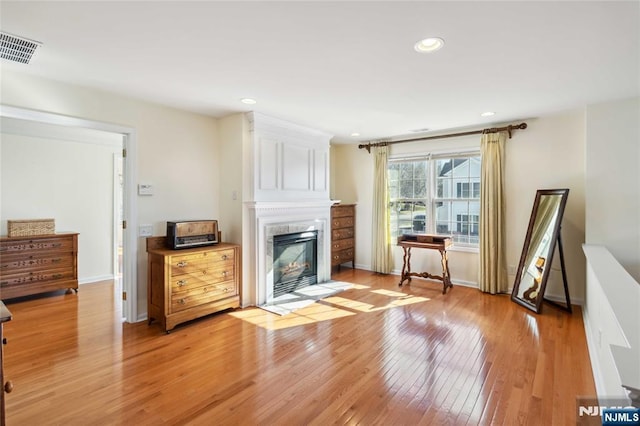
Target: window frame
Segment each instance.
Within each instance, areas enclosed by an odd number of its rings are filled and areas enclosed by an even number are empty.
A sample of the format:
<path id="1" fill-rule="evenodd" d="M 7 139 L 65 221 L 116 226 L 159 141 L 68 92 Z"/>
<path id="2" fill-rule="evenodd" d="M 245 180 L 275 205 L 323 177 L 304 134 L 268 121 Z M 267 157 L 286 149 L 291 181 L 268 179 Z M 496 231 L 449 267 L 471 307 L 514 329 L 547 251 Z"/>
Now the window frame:
<path id="1" fill-rule="evenodd" d="M 480 202 L 480 181 L 472 182 L 473 176 L 468 176 L 467 182 L 455 182 L 462 184 L 467 183 L 470 195 L 477 194 L 477 198 L 473 197 L 460 198 L 456 197 L 457 193 L 449 194 L 449 197 L 437 197 L 438 182 L 437 175 L 437 160 L 477 157 L 481 164 L 481 154 L 479 150 L 451 151 L 418 155 L 404 156 L 400 155 L 389 158 L 387 171 L 391 171 L 391 164 L 421 161 L 426 161 L 427 172 L 426 193 L 425 198 L 401 198 L 398 190 L 398 197 L 392 199 L 391 186 L 391 176 L 389 176 L 389 212 L 391 216 L 390 227 L 390 233 L 394 239 L 403 234 L 400 230 L 398 217 L 392 218 L 395 213 L 392 209 L 396 202 L 425 202 L 425 210 L 424 229 L 420 231 L 413 231 L 414 227 L 412 226 L 412 232 L 422 232 L 430 234 L 443 234 L 437 231 L 437 202 L 450 203 L 457 201 L 467 202 L 468 207 L 471 202 Z M 454 247 L 464 250 L 477 251 L 479 247 L 479 234 L 476 242 L 461 242 L 455 241 Z M 477 217 L 478 221 L 472 223 L 467 221 L 467 227 L 471 230 L 476 227 L 479 231 L 479 210 L 476 214 L 467 207 L 467 211 L 463 213 L 469 217 Z M 454 184 L 451 191 L 456 193 L 458 185 Z M 414 212 L 410 221 L 415 222 Z M 448 221 L 456 225 L 458 220 Z M 450 235 L 454 236 L 455 230 L 451 230 Z M 477 179 L 480 179 L 479 172 Z M 452 212 L 454 218 L 456 214 Z"/>

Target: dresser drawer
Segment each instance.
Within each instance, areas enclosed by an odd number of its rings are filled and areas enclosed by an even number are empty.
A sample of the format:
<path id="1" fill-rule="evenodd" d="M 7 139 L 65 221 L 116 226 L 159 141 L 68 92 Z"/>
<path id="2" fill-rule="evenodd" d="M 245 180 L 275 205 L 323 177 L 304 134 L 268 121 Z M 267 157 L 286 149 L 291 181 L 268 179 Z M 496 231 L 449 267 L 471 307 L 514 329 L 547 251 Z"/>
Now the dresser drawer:
<path id="1" fill-rule="evenodd" d="M 0 252 L 2 255 L 14 253 L 23 253 L 26 251 L 35 251 L 39 250 L 48 251 L 73 251 L 75 247 L 73 238 L 69 237 L 70 238 L 45 238 L 21 239 L 17 241 L 5 240 L 0 246 Z"/>
<path id="2" fill-rule="evenodd" d="M 340 264 L 352 261 L 354 260 L 354 250 L 351 248 L 336 252 L 332 252 L 332 266 L 340 265 Z"/>
<path id="3" fill-rule="evenodd" d="M 188 274 L 173 274 L 170 279 L 171 283 L 171 289 L 172 293 L 183 292 L 196 287 L 201 287 L 205 285 L 219 283 L 234 279 L 234 264 L 228 264 L 228 265 L 216 263 L 202 269 L 197 270 Z"/>
<path id="4" fill-rule="evenodd" d="M 349 238 L 353 238 L 354 236 L 354 229 L 352 226 L 351 228 L 347 228 L 337 229 L 332 230 L 332 240 L 336 240 Z"/>
<path id="5" fill-rule="evenodd" d="M 171 295 L 171 312 L 176 312 L 195 307 L 224 298 L 237 295 L 237 289 L 234 281 L 226 281 L 226 282 L 198 287 L 185 292 Z"/>
<path id="6" fill-rule="evenodd" d="M 14 253 L 0 256 L 0 273 L 4 275 L 26 270 L 32 271 L 57 268 L 71 268 L 74 264 L 74 256 L 72 252 L 66 253 L 62 252 L 58 253 L 38 252 L 31 255 L 21 254 Z"/>
<path id="7" fill-rule="evenodd" d="M 351 205 L 336 205 L 332 207 L 331 212 L 332 217 L 334 218 L 350 216 L 351 217 L 355 216 L 355 207 Z"/>
<path id="8" fill-rule="evenodd" d="M 199 253 L 196 255 L 172 256 L 171 261 L 171 275 L 194 274 L 207 274 L 207 271 L 213 269 L 224 269 L 233 270 L 234 260 L 233 251 L 226 251 L 226 253 L 215 253 L 207 252 Z"/>
<path id="9" fill-rule="evenodd" d="M 332 252 L 340 251 L 349 248 L 353 248 L 354 246 L 354 240 L 353 238 L 350 238 L 346 239 L 332 240 L 331 247 Z"/>
<path id="10" fill-rule="evenodd" d="M 354 218 L 352 217 L 343 217 L 339 218 L 336 218 L 332 219 L 332 227 L 333 229 L 340 228 L 353 227 L 354 225 Z"/>
<path id="11" fill-rule="evenodd" d="M 202 251 L 194 253 L 190 253 L 182 255 L 177 254 L 171 256 L 171 260 L 172 264 L 187 263 L 197 261 L 205 260 L 209 260 L 213 262 L 222 261 L 233 261 L 235 251 L 232 249 L 228 249 L 226 250 L 206 251 Z"/>
<path id="12" fill-rule="evenodd" d="M 1 287 L 49 281 L 68 280 L 75 279 L 75 275 L 74 271 L 67 268 L 62 269 L 56 269 L 30 272 L 26 271 L 8 274 L 3 274 L 0 280 Z"/>

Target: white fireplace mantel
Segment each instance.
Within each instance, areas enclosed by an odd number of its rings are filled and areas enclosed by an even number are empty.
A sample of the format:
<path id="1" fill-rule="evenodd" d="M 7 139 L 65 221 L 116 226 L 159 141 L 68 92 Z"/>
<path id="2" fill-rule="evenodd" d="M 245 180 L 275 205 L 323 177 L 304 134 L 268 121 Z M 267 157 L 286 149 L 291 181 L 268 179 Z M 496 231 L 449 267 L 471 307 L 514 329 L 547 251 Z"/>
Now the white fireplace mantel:
<path id="1" fill-rule="evenodd" d="M 249 285 L 249 293 L 243 296 L 243 306 L 253 305 L 258 306 L 269 302 L 273 297 L 273 236 L 278 235 L 313 230 L 318 231 L 318 251 L 317 278 L 319 283 L 329 281 L 331 274 L 330 247 L 330 213 L 331 201 L 319 201 L 315 200 L 308 202 L 245 202 L 245 207 L 248 211 L 249 220 L 252 224 L 249 240 L 251 244 L 248 257 L 250 264 L 249 273 L 255 272 L 254 276 L 247 277 Z"/>
<path id="2" fill-rule="evenodd" d="M 250 156 L 249 167 L 245 176 L 247 184 L 243 207 L 243 283 L 242 306 L 267 304 L 273 296 L 273 235 L 313 230 L 318 230 L 317 252 L 318 256 L 317 277 L 319 283 L 329 280 L 331 271 L 330 250 L 330 207 L 332 203 L 329 196 L 329 159 L 330 135 L 320 131 L 254 112 L 246 113 L 248 125 L 248 141 L 245 152 Z"/>

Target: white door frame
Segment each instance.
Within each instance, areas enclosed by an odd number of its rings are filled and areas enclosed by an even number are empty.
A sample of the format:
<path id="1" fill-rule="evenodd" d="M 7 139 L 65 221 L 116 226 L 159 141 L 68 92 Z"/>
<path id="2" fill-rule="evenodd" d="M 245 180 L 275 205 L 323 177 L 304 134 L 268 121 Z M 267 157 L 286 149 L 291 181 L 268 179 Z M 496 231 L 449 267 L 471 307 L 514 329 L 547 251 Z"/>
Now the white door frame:
<path id="1" fill-rule="evenodd" d="M 127 223 L 123 238 L 123 289 L 127 294 L 127 300 L 123 305 L 123 316 L 126 322 L 138 322 L 137 263 L 138 246 L 137 235 L 137 199 L 136 195 L 137 169 L 137 142 L 135 129 L 129 127 L 57 114 L 4 105 L 0 104 L 0 116 L 5 117 L 70 127 L 85 128 L 104 131 L 123 135 L 123 145 L 127 151 L 124 160 L 124 183 L 123 187 L 124 219 Z"/>

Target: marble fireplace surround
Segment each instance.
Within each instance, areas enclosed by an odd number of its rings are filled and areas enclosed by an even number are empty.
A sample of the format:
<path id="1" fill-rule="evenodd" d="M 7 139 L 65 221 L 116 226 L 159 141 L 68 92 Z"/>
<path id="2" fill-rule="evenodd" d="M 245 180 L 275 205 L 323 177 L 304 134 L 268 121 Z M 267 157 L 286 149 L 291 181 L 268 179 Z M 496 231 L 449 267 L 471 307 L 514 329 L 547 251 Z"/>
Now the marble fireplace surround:
<path id="1" fill-rule="evenodd" d="M 250 202 L 248 206 L 253 224 L 250 234 L 250 240 L 254 243 L 250 259 L 249 272 L 255 272 L 255 276 L 250 278 L 253 287 L 250 292 L 251 296 L 248 304 L 258 306 L 269 303 L 273 298 L 273 236 L 278 235 L 313 230 L 318 230 L 317 253 L 317 275 L 318 283 L 329 281 L 331 274 L 330 247 L 330 209 L 332 202 L 328 201 L 282 202 Z"/>

